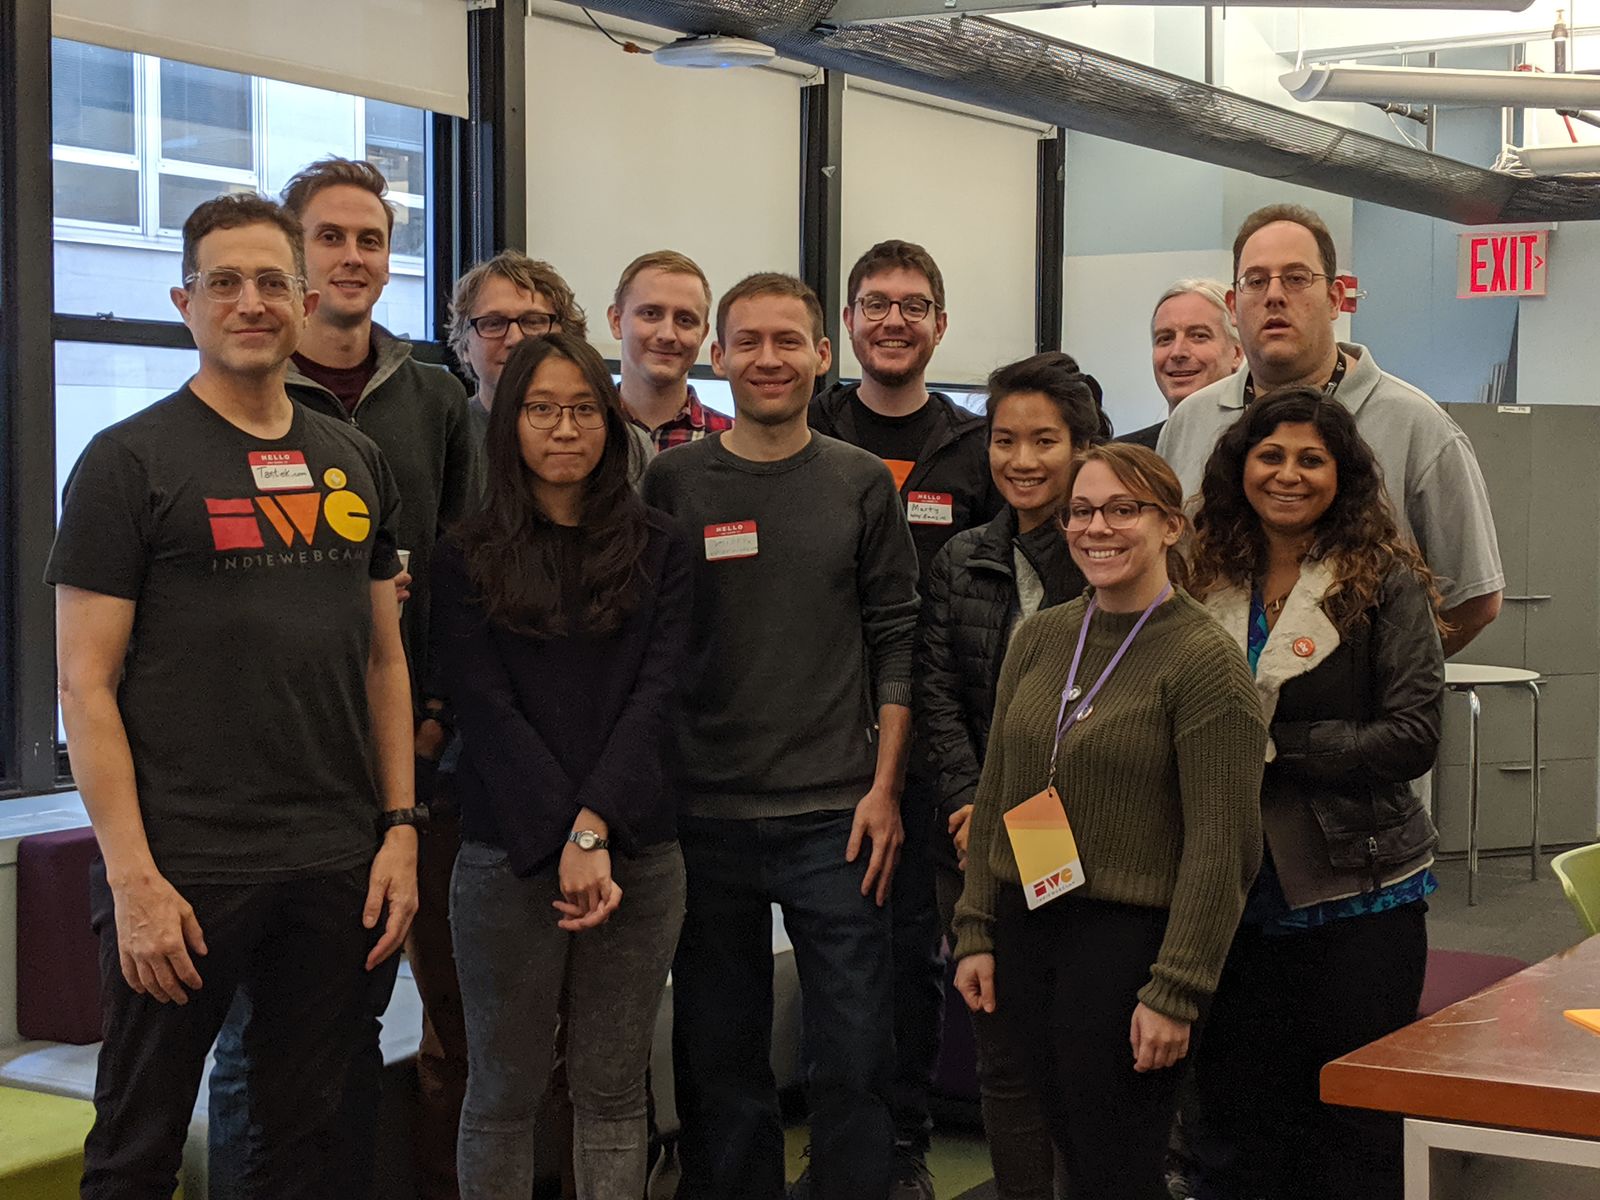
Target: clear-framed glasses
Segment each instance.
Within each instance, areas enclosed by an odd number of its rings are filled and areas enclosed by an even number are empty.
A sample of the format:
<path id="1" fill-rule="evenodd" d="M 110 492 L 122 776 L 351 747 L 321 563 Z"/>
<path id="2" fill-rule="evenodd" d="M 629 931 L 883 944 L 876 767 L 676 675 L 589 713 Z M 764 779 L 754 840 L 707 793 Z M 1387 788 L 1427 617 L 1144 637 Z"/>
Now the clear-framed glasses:
<path id="1" fill-rule="evenodd" d="M 218 268 L 190 274 L 184 281 L 186 289 L 197 289 L 205 298 L 220 303 L 233 303 L 239 299 L 247 278 L 252 282 L 261 301 L 271 303 L 282 303 L 290 300 L 304 288 L 304 278 L 279 270 L 264 270 L 249 278 L 235 269 Z"/>
<path id="2" fill-rule="evenodd" d="M 1325 274 L 1313 271 L 1305 267 L 1294 267 L 1279 273 L 1269 273 L 1263 270 L 1250 270 L 1245 272 L 1235 281 L 1237 290 L 1244 295 L 1259 295 L 1266 291 L 1274 279 L 1280 280 L 1286 291 L 1304 291 L 1312 287 L 1316 280 L 1331 278 Z"/>
<path id="3" fill-rule="evenodd" d="M 1058 512 L 1057 519 L 1063 528 L 1070 532 L 1082 531 L 1089 527 L 1096 513 L 1100 513 L 1108 527 L 1115 530 L 1129 529 L 1137 524 L 1144 509 L 1149 508 L 1165 511 L 1164 506 L 1154 502 L 1120 498 L 1101 505 L 1091 505 L 1086 502 L 1074 501 Z"/>
<path id="4" fill-rule="evenodd" d="M 560 327 L 559 317 L 550 313 L 529 312 L 513 318 L 498 314 L 488 314 L 469 319 L 468 324 L 481 338 L 488 340 L 500 340 L 505 338 L 512 324 L 518 325 L 523 335 L 531 337 L 546 334 Z"/>
<path id="5" fill-rule="evenodd" d="M 605 413 L 602 405 L 592 400 L 569 405 L 563 405 L 545 401 L 536 401 L 523 404 L 522 410 L 530 426 L 537 430 L 548 430 L 556 428 L 559 424 L 563 413 L 570 412 L 577 428 L 593 430 L 603 428 L 605 424 Z"/>
<path id="6" fill-rule="evenodd" d="M 869 293 L 858 298 L 857 303 L 863 315 L 870 320 L 878 321 L 887 318 L 892 308 L 898 307 L 904 321 L 914 324 L 921 321 L 938 307 L 929 297 L 914 295 L 895 300 L 876 293 Z"/>

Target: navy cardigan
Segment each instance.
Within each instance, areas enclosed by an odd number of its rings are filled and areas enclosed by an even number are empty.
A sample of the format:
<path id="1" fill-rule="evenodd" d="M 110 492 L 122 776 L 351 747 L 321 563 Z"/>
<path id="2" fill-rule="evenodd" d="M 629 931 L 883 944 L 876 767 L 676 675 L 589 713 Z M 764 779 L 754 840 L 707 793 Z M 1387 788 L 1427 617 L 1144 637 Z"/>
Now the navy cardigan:
<path id="1" fill-rule="evenodd" d="M 579 809 L 586 806 L 606 819 L 614 851 L 626 855 L 676 838 L 676 799 L 662 762 L 685 671 L 693 587 L 690 548 L 669 518 L 652 508 L 641 566 L 648 581 L 639 605 L 613 634 L 537 638 L 513 632 L 486 619 L 458 542 L 451 536 L 439 543 L 432 569 L 432 626 L 434 657 L 462 739 L 462 758 L 453 786 L 461 808 L 463 837 L 504 848 L 515 873 L 524 877 L 552 864 L 562 851 Z"/>

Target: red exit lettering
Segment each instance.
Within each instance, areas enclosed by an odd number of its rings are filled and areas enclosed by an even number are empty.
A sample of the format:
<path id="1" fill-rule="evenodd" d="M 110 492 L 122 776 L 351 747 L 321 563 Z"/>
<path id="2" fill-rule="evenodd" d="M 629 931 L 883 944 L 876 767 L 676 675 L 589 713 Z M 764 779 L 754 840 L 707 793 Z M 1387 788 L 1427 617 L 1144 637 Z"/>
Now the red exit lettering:
<path id="1" fill-rule="evenodd" d="M 1536 251 L 1542 236 L 1539 232 L 1473 236 L 1468 242 L 1467 294 L 1488 296 L 1527 293 L 1537 288 L 1543 293 L 1536 273 L 1545 267 L 1545 258 Z"/>

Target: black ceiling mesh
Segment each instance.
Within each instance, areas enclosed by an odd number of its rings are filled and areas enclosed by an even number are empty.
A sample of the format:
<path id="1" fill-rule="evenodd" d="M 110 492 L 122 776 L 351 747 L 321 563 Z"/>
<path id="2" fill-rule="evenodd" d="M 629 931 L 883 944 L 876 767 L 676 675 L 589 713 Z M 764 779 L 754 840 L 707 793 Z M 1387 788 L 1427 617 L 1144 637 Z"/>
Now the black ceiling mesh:
<path id="1" fill-rule="evenodd" d="M 831 28 L 821 24 L 834 0 L 597 0 L 588 7 L 688 33 L 721 33 L 754 38 L 797 60 L 1062 127 L 1464 224 L 1600 218 L 1600 177 L 1530 178 L 1503 174 L 1348 129 L 1280 107 L 983 17 L 938 17 Z"/>

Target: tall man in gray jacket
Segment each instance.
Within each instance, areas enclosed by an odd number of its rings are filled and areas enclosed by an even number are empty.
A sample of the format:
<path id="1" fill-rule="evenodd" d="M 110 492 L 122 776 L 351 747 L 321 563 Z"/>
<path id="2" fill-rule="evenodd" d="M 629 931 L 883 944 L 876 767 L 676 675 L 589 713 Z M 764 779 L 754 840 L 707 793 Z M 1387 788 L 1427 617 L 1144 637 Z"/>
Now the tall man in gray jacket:
<path id="1" fill-rule="evenodd" d="M 309 286 L 322 297 L 287 368 L 288 395 L 312 410 L 355 426 L 377 443 L 395 477 L 402 503 L 395 535 L 410 564 L 401 578 L 402 630 L 416 698 L 415 724 L 431 727 L 429 697 L 428 568 L 436 537 L 475 504 L 476 445 L 469 422 L 465 389 L 446 369 L 413 360 L 410 343 L 377 325 L 372 314 L 389 280 L 393 219 L 384 176 L 368 162 L 329 157 L 306 166 L 284 189 L 284 205 L 302 224 Z M 459 1027 L 461 1020 L 447 925 L 446 888 L 455 850 L 454 823 L 443 813 L 438 827 L 422 832 L 419 849 L 420 907 L 407 949 L 424 1003 L 424 1046 L 419 1058 L 422 1108 L 416 1145 L 420 1193 L 424 1200 L 453 1200 L 456 1194 L 453 1148 L 459 1106 L 439 1099 L 464 1089 L 465 1063 L 452 1070 L 449 1056 L 439 1053 L 435 1024 Z M 378 1021 L 392 993 L 398 957 L 374 974 L 362 1044 L 355 1055 L 343 1116 L 347 1131 L 339 1166 L 349 1173 L 337 1182 L 343 1200 L 360 1200 L 372 1194 L 377 1111 L 382 1069 Z M 211 1197 L 226 1200 L 237 1193 L 244 1155 L 252 1137 L 239 1039 L 243 1016 L 237 1009 L 219 1037 L 210 1103 Z"/>
<path id="2" fill-rule="evenodd" d="M 893 1134 L 889 1103 L 893 1058 L 892 952 L 888 897 L 902 836 L 900 805 L 910 728 L 910 668 L 917 602 L 917 558 L 893 478 L 880 458 L 807 428 L 807 401 L 832 357 L 818 299 L 798 278 L 763 273 L 736 284 L 720 301 L 712 366 L 732 384 L 736 425 L 654 459 L 644 478 L 644 499 L 679 519 L 697 545 L 695 672 L 675 742 L 683 816 L 679 830 L 687 872 L 687 912 L 674 967 L 675 1071 L 683 1125 L 681 1200 L 781 1200 L 784 1193 L 782 1128 L 769 1060 L 772 1013 L 771 904 L 780 904 L 800 975 L 812 1113 L 811 1193 L 826 1200 L 884 1200 L 890 1187 Z"/>

